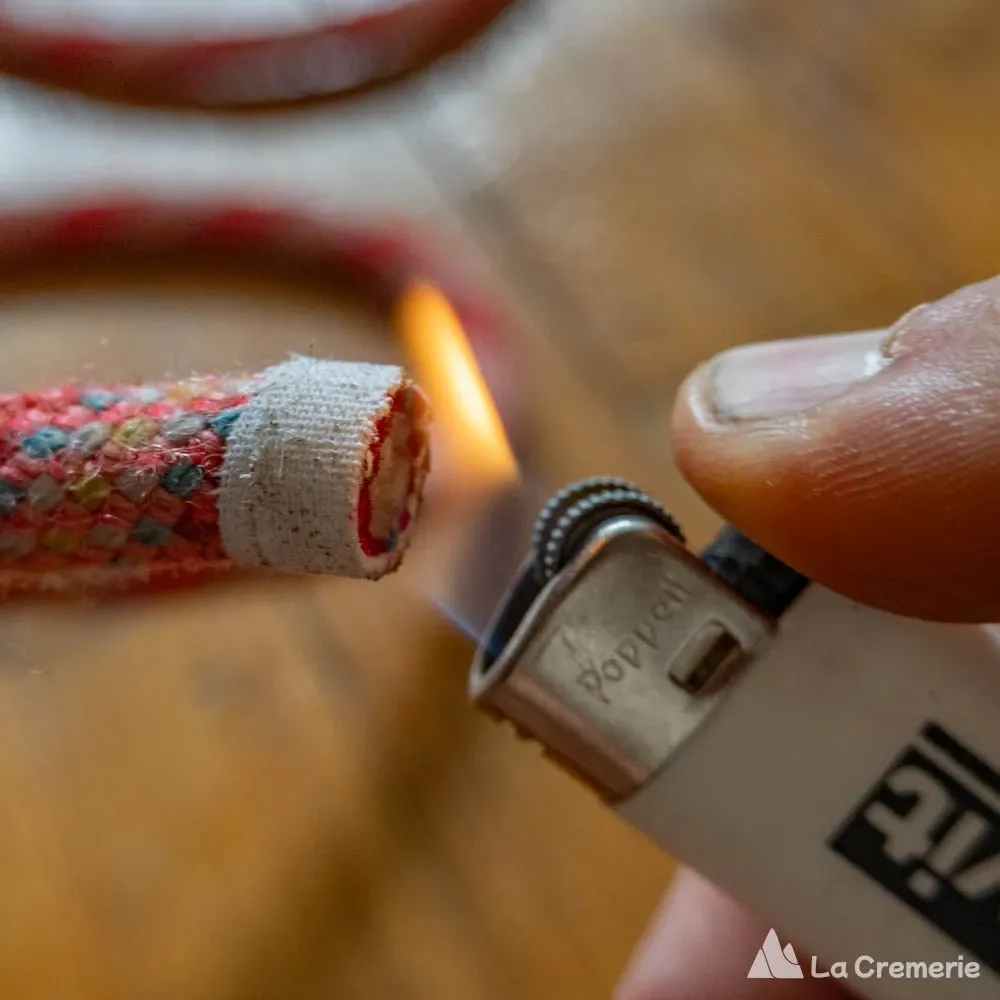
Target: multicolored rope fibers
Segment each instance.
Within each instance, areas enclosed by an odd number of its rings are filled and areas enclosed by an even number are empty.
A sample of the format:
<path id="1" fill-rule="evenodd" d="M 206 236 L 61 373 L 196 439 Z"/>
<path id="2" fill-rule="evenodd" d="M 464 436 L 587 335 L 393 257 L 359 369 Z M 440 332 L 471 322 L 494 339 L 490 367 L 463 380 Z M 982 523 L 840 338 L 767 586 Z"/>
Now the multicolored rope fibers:
<path id="1" fill-rule="evenodd" d="M 4 429 L 2 540 L 0 588 L 7 595 L 87 582 L 86 591 L 104 597 L 101 580 L 132 577 L 128 591 L 145 592 L 141 578 L 173 587 L 235 562 L 281 567 L 290 543 L 264 531 L 263 539 L 243 537 L 261 556 L 236 555 L 221 526 L 210 522 L 223 509 L 216 494 L 226 457 L 233 454 L 233 429 L 226 439 L 223 414 L 248 404 L 247 392 L 260 378 L 197 380 L 186 387 L 73 385 L 42 392 L 21 392 L 5 397 L 0 416 Z M 207 258 L 212 263 L 260 264 L 293 277 L 327 280 L 361 293 L 393 322 L 399 306 L 414 288 L 433 287 L 447 298 L 467 337 L 509 429 L 517 424 L 513 342 L 501 317 L 464 272 L 401 224 L 339 219 L 251 201 L 218 202 L 108 195 L 84 201 L 0 212 L 0 271 L 74 269 L 83 262 L 126 260 L 129 265 Z M 375 448 L 356 495 L 358 525 L 373 524 L 370 540 L 360 531 L 351 574 L 376 576 L 403 551 L 397 536 L 395 550 L 384 512 L 363 489 L 370 476 L 385 477 L 396 492 L 417 482 L 399 483 L 398 450 L 408 450 L 412 469 L 422 467 L 412 441 L 400 443 L 398 424 L 389 416 L 405 397 L 410 421 L 423 421 L 415 395 L 402 394 L 385 407 L 364 410 L 372 417 L 372 441 L 391 440 L 391 448 Z M 102 425 L 85 433 L 109 436 L 88 456 L 79 435 L 91 424 Z M 408 530 L 415 511 L 397 498 L 401 520 L 394 524 L 398 537 Z M 261 473 L 253 480 L 256 502 L 261 502 L 260 483 L 288 481 Z M 177 440 L 172 417 L 183 427 L 197 427 L 186 441 Z M 116 398 L 102 411 L 87 405 L 103 400 L 102 392 Z M 289 571 L 330 572 L 300 563 Z M 319 393 L 319 399 L 338 399 L 338 393 Z M 139 483 L 153 486 L 144 497 Z"/>
<path id="2" fill-rule="evenodd" d="M 236 33 L 231 36 L 202 38 L 188 33 L 151 42 L 115 36 L 102 31 L 35 25 L 0 11 L 0 70 L 47 84 L 133 102 L 216 108 L 270 104 L 351 92 L 403 76 L 425 65 L 485 29 L 513 0 L 402 0 L 397 6 L 350 18 L 329 20 L 307 29 L 268 34 Z"/>
<path id="3" fill-rule="evenodd" d="M 0 592 L 117 586 L 160 577 L 190 577 L 240 564 L 274 567 L 279 570 L 377 578 L 399 566 L 417 513 L 429 462 L 429 410 L 422 395 L 397 367 L 330 363 L 300 357 L 250 378 L 216 376 L 142 386 L 68 385 L 43 392 L 0 395 Z"/>

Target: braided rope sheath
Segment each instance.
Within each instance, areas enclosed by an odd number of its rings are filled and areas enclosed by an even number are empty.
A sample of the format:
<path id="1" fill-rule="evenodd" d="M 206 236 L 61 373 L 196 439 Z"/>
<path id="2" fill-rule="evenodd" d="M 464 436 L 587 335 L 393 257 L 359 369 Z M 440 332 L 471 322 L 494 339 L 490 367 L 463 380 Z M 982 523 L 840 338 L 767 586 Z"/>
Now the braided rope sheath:
<path id="1" fill-rule="evenodd" d="M 319 565 L 300 555 L 288 563 L 289 539 L 250 537 L 245 521 L 226 536 L 218 516 L 227 507 L 216 496 L 233 441 L 241 441 L 242 475 L 257 474 L 251 495 L 261 498 L 261 483 L 280 484 L 288 452 L 277 444 L 260 463 L 253 442 L 267 443 L 267 420 L 256 410 L 257 431 L 241 438 L 246 423 L 225 424 L 234 412 L 268 396 L 250 393 L 259 378 L 198 380 L 185 386 L 67 386 L 40 393 L 17 393 L 1 398 L 2 460 L 0 476 L 0 588 L 7 595 L 83 585 L 90 591 L 125 582 L 129 589 L 156 576 L 172 587 L 237 560 L 291 570 L 377 576 L 398 564 L 416 507 L 423 475 L 424 413 L 419 394 L 406 382 L 373 398 L 344 425 L 327 410 L 328 445 L 338 427 L 351 426 L 373 444 L 353 466 L 354 476 L 325 482 L 360 482 L 347 521 L 362 527 L 340 564 Z M 392 317 L 397 303 L 414 287 L 431 284 L 448 298 L 490 382 L 510 376 L 509 341 L 493 308 L 437 255 L 401 226 L 361 224 L 251 203 L 218 203 L 107 196 L 84 203 L 0 213 L 0 268 L 63 267 L 108 256 L 129 261 L 206 254 L 212 259 L 256 262 L 331 279 L 360 291 Z M 295 487 L 270 498 L 265 520 L 289 521 L 288 497 L 309 480 L 300 476 Z M 375 503 L 370 485 L 381 472 L 391 482 L 389 507 Z M 316 404 L 346 399 L 343 391 L 321 392 L 311 385 L 307 413 L 316 412 Z M 400 486 L 398 454 L 406 455 L 406 479 Z M 340 543 L 329 535 L 321 542 L 333 553 Z M 310 457 L 322 459 L 321 440 L 316 439 Z M 89 452 L 92 434 L 101 449 Z M 103 410 L 91 404 L 112 400 Z M 235 491 L 249 481 L 236 478 Z M 394 420 L 403 408 L 404 424 Z M 176 437 L 191 427 L 187 440 Z"/>
<path id="2" fill-rule="evenodd" d="M 33 591 L 122 587 L 166 578 L 174 581 L 240 565 L 376 579 L 399 567 L 417 513 L 429 462 L 427 404 L 400 368 L 297 359 L 247 379 L 211 375 L 182 382 L 126 386 L 69 385 L 38 393 L 16 393 L 0 397 L 0 594 Z"/>
<path id="3" fill-rule="evenodd" d="M 139 102 L 208 107 L 245 106 L 292 101 L 310 97 L 346 93 L 396 78 L 421 67 L 485 29 L 513 0 L 403 0 L 396 7 L 345 20 L 334 20 L 310 29 L 267 35 L 246 35 L 205 40 L 185 37 L 147 42 L 126 40 L 78 29 L 32 28 L 0 12 L 0 70 L 44 83 Z"/>

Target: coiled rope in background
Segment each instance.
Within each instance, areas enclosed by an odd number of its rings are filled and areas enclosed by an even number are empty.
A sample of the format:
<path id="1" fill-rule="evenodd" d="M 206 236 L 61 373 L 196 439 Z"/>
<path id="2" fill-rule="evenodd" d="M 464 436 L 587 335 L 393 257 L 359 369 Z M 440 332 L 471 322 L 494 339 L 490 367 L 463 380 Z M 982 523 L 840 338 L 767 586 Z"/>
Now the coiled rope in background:
<path id="1" fill-rule="evenodd" d="M 372 13 L 324 21 L 306 29 L 269 33 L 238 32 L 201 38 L 195 32 L 153 40 L 125 37 L 106 30 L 39 25 L 0 9 L 0 70 L 39 82 L 130 102 L 218 108 L 263 105 L 349 93 L 400 77 L 424 66 L 479 33 L 512 4 L 512 0 L 411 0 Z"/>

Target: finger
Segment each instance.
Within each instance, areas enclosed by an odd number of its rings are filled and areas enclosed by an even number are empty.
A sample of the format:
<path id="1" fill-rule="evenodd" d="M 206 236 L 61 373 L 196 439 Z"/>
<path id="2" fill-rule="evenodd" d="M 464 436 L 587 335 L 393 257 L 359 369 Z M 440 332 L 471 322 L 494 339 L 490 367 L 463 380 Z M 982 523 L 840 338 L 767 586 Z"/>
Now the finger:
<path id="1" fill-rule="evenodd" d="M 889 330 L 747 346 L 720 355 L 687 380 L 674 411 L 675 449 L 683 472 L 711 505 L 740 530 L 809 577 L 859 601 L 899 613 L 943 621 L 1000 621 L 1000 279 L 993 279 L 911 312 Z"/>
<path id="2" fill-rule="evenodd" d="M 828 980 L 804 978 L 800 980 L 775 980 L 747 979 L 747 974 L 769 929 L 693 872 L 682 870 L 634 957 L 613 1000 L 845 1000 L 847 995 Z"/>

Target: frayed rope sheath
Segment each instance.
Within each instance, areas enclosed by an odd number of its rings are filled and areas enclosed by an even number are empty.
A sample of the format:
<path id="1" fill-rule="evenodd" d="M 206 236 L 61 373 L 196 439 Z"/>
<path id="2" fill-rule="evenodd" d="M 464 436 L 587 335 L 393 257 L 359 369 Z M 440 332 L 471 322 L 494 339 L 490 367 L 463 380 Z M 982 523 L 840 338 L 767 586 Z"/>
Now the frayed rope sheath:
<path id="1" fill-rule="evenodd" d="M 6 595 L 35 591 L 113 589 L 158 580 L 176 581 L 237 565 L 270 567 L 286 573 L 319 573 L 375 580 L 398 567 L 410 538 L 429 465 L 429 411 L 425 399 L 400 368 L 295 358 L 246 379 L 214 376 L 173 383 L 136 386 L 68 386 L 48 392 L 0 395 L 0 592 Z"/>

